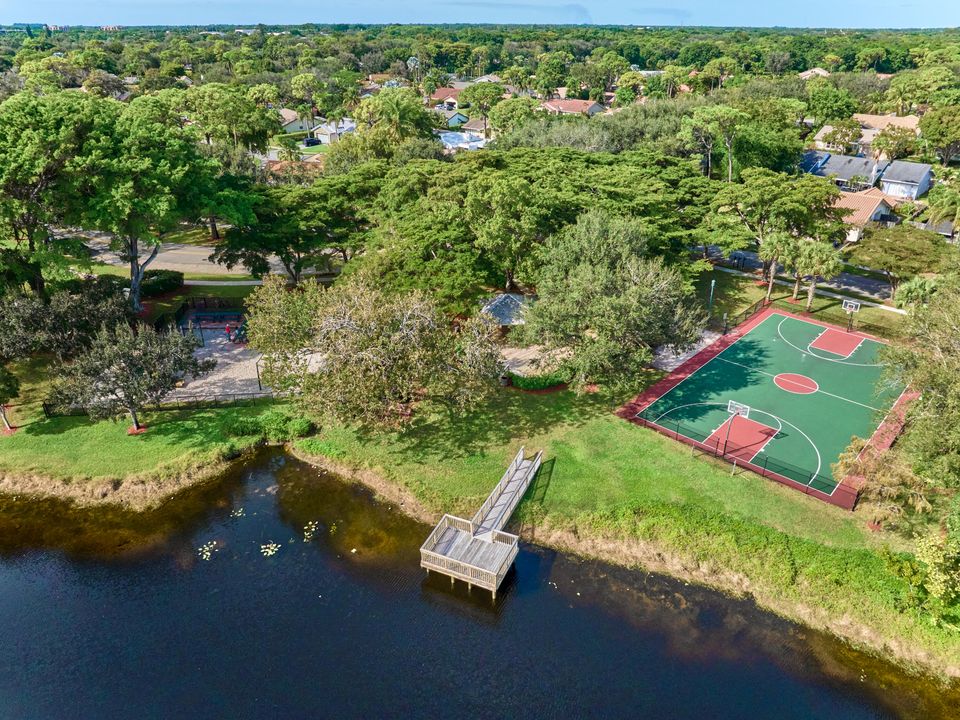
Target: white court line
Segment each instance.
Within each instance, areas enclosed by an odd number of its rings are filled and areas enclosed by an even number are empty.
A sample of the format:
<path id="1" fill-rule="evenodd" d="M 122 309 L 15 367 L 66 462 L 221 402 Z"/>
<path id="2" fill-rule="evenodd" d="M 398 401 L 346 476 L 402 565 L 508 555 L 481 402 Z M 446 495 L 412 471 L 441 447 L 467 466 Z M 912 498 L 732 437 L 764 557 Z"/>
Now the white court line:
<path id="1" fill-rule="evenodd" d="M 777 327 L 777 332 L 780 338 L 789 345 L 798 351 L 802 353 L 821 360 L 827 361 L 849 366 L 870 367 L 884 367 L 885 363 L 858 363 L 848 362 L 838 359 L 824 357 L 805 350 L 791 342 L 783 335 L 781 329 L 784 322 L 789 319 L 796 319 L 785 316 L 780 322 Z M 806 322 L 801 319 L 800 322 Z"/>
<path id="2" fill-rule="evenodd" d="M 814 450 L 817 458 L 817 468 L 813 475 L 806 484 L 809 487 L 814 478 L 818 476 L 822 467 L 822 458 L 816 445 L 808 435 L 795 425 L 773 414 L 755 407 L 751 407 L 751 412 L 758 412 L 775 420 L 778 424 L 778 436 L 783 428 L 783 424 L 789 425 L 803 436 Z M 713 402 L 702 402 L 698 403 L 688 403 L 671 408 L 659 416 L 653 423 L 659 425 L 659 420 L 676 410 L 686 407 L 701 405 L 712 405 L 725 406 L 727 403 Z M 836 482 L 834 490 L 829 493 L 823 493 L 831 496 L 840 483 Z M 690 440 L 705 445 L 703 441 L 697 441 L 685 435 Z M 804 483 L 791 479 L 801 485 Z M 670 429 L 660 425 L 666 430 Z M 682 434 L 677 431 L 673 431 L 678 434 Z M 641 413 L 637 413 L 638 418 Z"/>
<path id="3" fill-rule="evenodd" d="M 818 389 L 814 392 L 818 392 L 828 396 L 878 412 L 882 411 L 881 409 L 858 402 L 820 389 L 818 383 Z M 724 358 L 720 358 L 725 362 L 742 367 L 746 369 L 766 375 L 772 378 L 777 377 L 774 374 L 734 361 Z"/>
<path id="4" fill-rule="evenodd" d="M 812 347 L 822 336 L 828 332 L 841 332 L 832 328 L 824 328 L 822 332 L 808 344 L 807 349 L 808 354 L 827 360 L 831 360 L 831 358 L 824 358 L 812 352 Z M 848 359 L 854 355 L 864 342 L 866 338 L 860 337 L 857 345 L 845 356 L 833 352 L 828 350 L 821 350 L 824 352 L 828 352 L 844 359 Z"/>
<path id="5" fill-rule="evenodd" d="M 778 420 L 779 429 L 764 424 L 748 418 L 744 418 L 749 422 L 753 422 L 756 425 L 776 431 L 773 435 L 767 437 L 767 440 L 754 453 L 746 462 L 752 463 L 756 458 L 765 448 L 783 429 Z M 719 430 L 719 429 L 729 422 L 732 428 L 733 421 L 738 415 L 732 415 L 710 434 L 707 439 Z M 724 445 L 724 456 L 726 456 L 726 442 Z M 719 437 L 717 447 L 719 450 Z M 707 444 L 705 440 L 703 444 Z M 741 449 L 747 449 L 745 447 Z"/>

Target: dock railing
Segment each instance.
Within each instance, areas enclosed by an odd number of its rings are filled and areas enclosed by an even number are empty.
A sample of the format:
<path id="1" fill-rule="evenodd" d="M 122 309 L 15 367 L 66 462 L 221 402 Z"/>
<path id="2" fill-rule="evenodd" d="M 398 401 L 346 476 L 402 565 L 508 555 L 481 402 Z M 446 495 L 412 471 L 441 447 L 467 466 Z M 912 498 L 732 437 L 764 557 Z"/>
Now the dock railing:
<path id="1" fill-rule="evenodd" d="M 529 462 L 525 456 L 525 449 L 521 448 L 518 452 L 497 484 L 471 520 L 445 514 L 433 529 L 421 547 L 421 566 L 430 571 L 437 571 L 450 577 L 452 582 L 456 579 L 490 590 L 495 598 L 496 592 L 513 563 L 519 551 L 519 536 L 501 531 L 501 527 L 507 522 L 541 466 L 543 452 L 538 452 Z M 502 506 L 496 507 L 506 492 L 510 492 Z M 489 526 L 480 532 L 489 517 Z M 470 563 L 459 558 L 470 557 Z"/>
<path id="2" fill-rule="evenodd" d="M 472 519 L 472 523 L 479 526 L 492 508 L 495 502 L 501 494 L 504 488 L 512 478 L 517 469 L 524 460 L 524 449 L 522 446 L 495 487 L 489 494 Z"/>

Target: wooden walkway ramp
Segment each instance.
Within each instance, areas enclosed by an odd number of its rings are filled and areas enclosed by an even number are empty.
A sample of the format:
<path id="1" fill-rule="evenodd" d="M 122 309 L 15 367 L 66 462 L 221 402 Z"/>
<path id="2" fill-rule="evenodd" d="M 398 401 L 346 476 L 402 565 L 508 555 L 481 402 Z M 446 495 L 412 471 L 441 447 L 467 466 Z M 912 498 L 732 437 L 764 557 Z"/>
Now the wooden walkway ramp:
<path id="1" fill-rule="evenodd" d="M 517 554 L 519 540 L 517 536 L 502 531 L 540 468 L 543 452 L 539 452 L 532 458 L 525 458 L 525 448 L 521 448 L 500 480 L 470 521 L 446 513 L 421 547 L 421 566 L 430 571 L 436 571 L 449 576 L 452 584 L 456 579 L 490 590 L 494 596 Z"/>

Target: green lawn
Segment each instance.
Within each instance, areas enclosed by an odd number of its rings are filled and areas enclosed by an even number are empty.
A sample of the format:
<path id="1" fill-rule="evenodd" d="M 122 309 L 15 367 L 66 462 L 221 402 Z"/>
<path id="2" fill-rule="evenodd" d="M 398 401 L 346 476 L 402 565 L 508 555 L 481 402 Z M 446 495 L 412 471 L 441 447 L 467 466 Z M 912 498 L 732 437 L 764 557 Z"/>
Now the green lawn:
<path id="1" fill-rule="evenodd" d="M 258 436 L 231 437 L 230 426 L 238 417 L 263 412 L 265 407 L 232 406 L 232 407 L 186 412 L 169 412 L 149 414 L 143 418 L 149 429 L 144 435 L 127 436 L 128 420 L 95 422 L 85 417 L 45 418 L 36 415 L 11 436 L 0 436 L 0 471 L 23 475 L 35 475 L 74 482 L 89 480 L 127 480 L 131 478 L 162 479 L 166 476 L 191 469 L 231 454 L 258 441 Z"/>
<path id="2" fill-rule="evenodd" d="M 546 465 L 541 480 L 525 500 L 525 511 L 569 521 L 585 514 L 614 512 L 626 508 L 661 503 L 676 504 L 722 513 L 775 527 L 796 536 L 843 547 L 860 548 L 875 544 L 876 539 L 856 516 L 749 473 L 731 476 L 730 466 L 695 457 L 687 447 L 619 418 L 612 413 L 622 399 L 602 394 L 578 396 L 569 391 L 537 396 L 511 389 L 499 392 L 484 408 L 464 418 L 452 420 L 440 415 L 404 433 L 370 437 L 343 427 L 327 427 L 320 436 L 297 442 L 304 451 L 367 467 L 406 486 L 434 510 L 455 512 L 469 517 L 497 481 L 514 453 L 523 444 L 530 452 L 543 449 Z"/>
<path id="3" fill-rule="evenodd" d="M 184 274 L 184 280 L 213 282 L 218 281 L 234 281 L 253 280 L 258 279 L 249 274 L 239 273 L 194 273 L 188 272 Z M 97 263 L 90 267 L 89 272 L 98 275 L 112 275 L 122 277 L 129 277 L 129 268 L 124 266 L 120 266 Z"/>
<path id="4" fill-rule="evenodd" d="M 731 590 L 750 592 L 763 606 L 819 627 L 861 627 L 875 649 L 895 642 L 917 657 L 926 652 L 942 667 L 960 662 L 960 642 L 954 633 L 902 608 L 910 592 L 906 583 L 889 569 L 880 551 L 884 546 L 903 552 L 910 544 L 901 536 L 867 529 L 869 517 L 837 508 L 750 473 L 731 473 L 731 466 L 693 454 L 690 448 L 612 415 L 620 399 L 601 393 L 579 397 L 567 391 L 539 396 L 505 388 L 491 402 L 466 418 L 433 417 L 405 433 L 376 436 L 341 427 L 326 427 L 320 436 L 295 442 L 304 453 L 329 457 L 343 464 L 370 471 L 408 488 L 432 510 L 471 517 L 521 444 L 544 453 L 544 466 L 519 507 L 514 522 L 532 530 L 536 539 L 557 531 L 586 541 L 585 547 L 601 548 L 609 559 L 636 557 L 632 548 L 675 572 Z M 598 545 L 590 545 L 594 537 L 604 538 Z"/>
<path id="5" fill-rule="evenodd" d="M 325 144 L 316 145 L 307 147 L 302 147 L 298 148 L 302 155 L 313 155 L 325 153 L 329 151 L 330 146 Z"/>
<path id="6" fill-rule="evenodd" d="M 202 246 L 212 246 L 214 241 L 210 237 L 210 231 L 208 225 L 185 225 L 164 234 L 160 237 L 163 243 L 171 243 Z"/>

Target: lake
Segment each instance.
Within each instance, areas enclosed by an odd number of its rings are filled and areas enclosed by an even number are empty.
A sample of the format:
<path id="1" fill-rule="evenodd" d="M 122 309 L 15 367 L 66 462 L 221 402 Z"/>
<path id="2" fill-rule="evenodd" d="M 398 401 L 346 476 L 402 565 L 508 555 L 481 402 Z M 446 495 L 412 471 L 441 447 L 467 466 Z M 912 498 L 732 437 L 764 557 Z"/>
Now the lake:
<path id="1" fill-rule="evenodd" d="M 215 483 L 141 518 L 119 511 L 73 511 L 53 502 L 27 504 L 5 497 L 0 505 L 0 718 L 159 718 L 458 717 L 831 718 L 956 718 L 960 693 L 908 675 L 826 636 L 788 623 L 744 601 L 668 578 L 567 556 L 534 546 L 524 546 L 495 603 L 488 593 L 425 574 L 418 566 L 418 547 L 431 529 L 372 499 L 367 490 L 332 477 L 270 449 Z"/>

